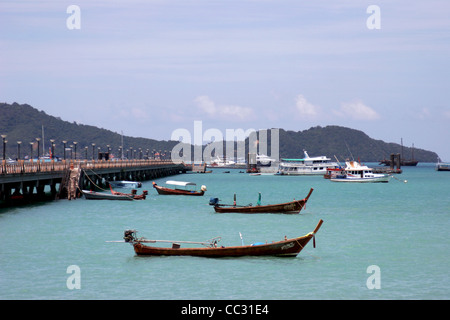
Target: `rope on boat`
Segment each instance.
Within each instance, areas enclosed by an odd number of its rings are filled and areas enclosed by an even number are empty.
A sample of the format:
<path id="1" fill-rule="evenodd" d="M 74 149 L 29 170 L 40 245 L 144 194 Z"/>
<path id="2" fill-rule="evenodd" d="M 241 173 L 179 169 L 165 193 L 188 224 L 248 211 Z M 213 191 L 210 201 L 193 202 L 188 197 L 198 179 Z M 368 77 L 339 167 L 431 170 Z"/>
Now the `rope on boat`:
<path id="1" fill-rule="evenodd" d="M 313 239 L 314 247 L 315 249 L 315 234 L 314 232 L 310 232 L 305 236 L 312 235 Z M 314 255 L 308 252 L 305 253 L 316 259 L 320 259 L 320 257 Z M 298 240 L 299 239 L 295 239 L 297 244 L 302 248 L 302 253 L 304 248 L 303 246 L 302 246 Z"/>

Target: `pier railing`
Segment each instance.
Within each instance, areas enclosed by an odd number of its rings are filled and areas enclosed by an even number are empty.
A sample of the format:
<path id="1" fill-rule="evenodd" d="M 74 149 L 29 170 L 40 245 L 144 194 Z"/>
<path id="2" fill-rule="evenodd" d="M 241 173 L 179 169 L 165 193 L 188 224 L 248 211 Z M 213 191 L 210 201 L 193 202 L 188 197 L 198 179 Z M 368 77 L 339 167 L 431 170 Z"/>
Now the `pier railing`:
<path id="1" fill-rule="evenodd" d="M 0 166 L 0 175 L 15 174 L 44 173 L 60 172 L 73 167 L 79 167 L 82 169 L 89 169 L 94 170 L 98 169 L 119 168 L 126 168 L 147 167 L 156 166 L 177 165 L 170 160 L 149 160 L 136 159 L 132 160 L 100 160 L 96 161 L 88 160 L 77 160 L 47 161 L 40 160 L 38 161 L 20 160 L 13 163 L 9 163 L 3 160 Z"/>

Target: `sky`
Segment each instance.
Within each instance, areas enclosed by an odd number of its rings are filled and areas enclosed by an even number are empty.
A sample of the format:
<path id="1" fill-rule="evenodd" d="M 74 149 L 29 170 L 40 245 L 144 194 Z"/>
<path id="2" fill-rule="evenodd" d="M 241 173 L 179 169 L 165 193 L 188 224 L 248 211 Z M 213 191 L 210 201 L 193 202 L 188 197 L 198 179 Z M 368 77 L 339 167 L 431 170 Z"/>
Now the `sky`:
<path id="1" fill-rule="evenodd" d="M 131 136 L 167 140 L 179 129 L 187 129 L 195 140 L 194 123 L 201 123 L 200 139 L 205 142 L 202 134 L 209 129 L 219 130 L 225 136 L 226 130 L 279 128 L 300 131 L 316 126 L 339 125 L 363 131 L 372 138 L 412 146 L 437 152 L 443 161 L 450 161 L 450 18 L 450 2 L 445 0 L 417 1 L 343 0 L 71 0 L 1 0 L 0 5 L 0 102 L 25 103 L 67 121 L 96 126 Z"/>

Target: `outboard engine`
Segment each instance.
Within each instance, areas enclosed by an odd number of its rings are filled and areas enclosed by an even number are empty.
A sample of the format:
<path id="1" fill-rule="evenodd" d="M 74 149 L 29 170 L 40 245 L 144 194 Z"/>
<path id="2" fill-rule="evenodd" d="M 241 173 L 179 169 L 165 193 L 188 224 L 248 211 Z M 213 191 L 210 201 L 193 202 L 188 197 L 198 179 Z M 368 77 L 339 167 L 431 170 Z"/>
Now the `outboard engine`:
<path id="1" fill-rule="evenodd" d="M 219 199 L 217 198 L 210 198 L 209 205 L 216 206 L 219 204 Z"/>
<path id="2" fill-rule="evenodd" d="M 136 230 L 125 230 L 123 240 L 124 238 L 125 242 L 134 242 L 136 239 Z"/>

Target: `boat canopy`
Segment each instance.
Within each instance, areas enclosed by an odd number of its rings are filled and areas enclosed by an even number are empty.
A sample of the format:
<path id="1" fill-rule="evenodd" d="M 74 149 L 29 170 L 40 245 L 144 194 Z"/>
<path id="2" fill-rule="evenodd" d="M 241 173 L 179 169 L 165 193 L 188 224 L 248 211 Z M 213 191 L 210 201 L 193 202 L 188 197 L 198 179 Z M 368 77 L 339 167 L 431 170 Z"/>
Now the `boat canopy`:
<path id="1" fill-rule="evenodd" d="M 166 181 L 166 184 L 181 186 L 196 185 L 196 183 L 190 182 L 177 181 L 169 180 L 170 181 Z"/>

